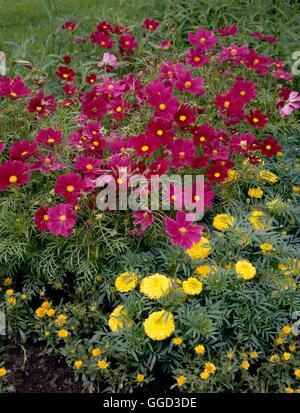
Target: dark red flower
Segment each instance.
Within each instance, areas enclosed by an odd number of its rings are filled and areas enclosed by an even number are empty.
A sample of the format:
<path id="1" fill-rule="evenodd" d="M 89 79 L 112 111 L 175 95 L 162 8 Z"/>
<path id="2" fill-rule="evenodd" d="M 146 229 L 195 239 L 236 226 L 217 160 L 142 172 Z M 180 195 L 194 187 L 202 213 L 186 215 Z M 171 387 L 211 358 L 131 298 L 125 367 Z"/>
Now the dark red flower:
<path id="1" fill-rule="evenodd" d="M 119 45 L 122 50 L 126 50 L 130 51 L 136 49 L 138 46 L 138 44 L 135 36 L 126 34 L 120 37 L 119 41 Z"/>
<path id="2" fill-rule="evenodd" d="M 0 167 L 0 190 L 3 190 L 11 186 L 20 186 L 29 182 L 31 175 L 27 173 L 29 167 L 22 162 L 18 161 L 6 160 Z"/>
<path id="3" fill-rule="evenodd" d="M 227 178 L 227 173 L 228 169 L 224 166 L 218 164 L 211 166 L 207 171 L 207 176 L 210 182 L 220 183 L 226 180 Z"/>
<path id="4" fill-rule="evenodd" d="M 39 231 L 48 231 L 48 222 L 49 218 L 48 213 L 48 208 L 46 207 L 42 207 L 37 210 L 35 214 L 34 222 L 36 226 Z"/>
<path id="5" fill-rule="evenodd" d="M 45 96 L 43 91 L 40 91 L 37 96 L 29 101 L 27 109 L 28 109 L 28 112 L 37 114 L 41 117 L 45 116 L 54 112 L 56 108 L 55 98 L 54 94 L 49 95 Z"/>
<path id="6" fill-rule="evenodd" d="M 29 140 L 24 140 L 22 141 L 15 141 L 11 147 L 9 151 L 11 160 L 19 160 L 23 161 L 29 158 L 35 154 L 36 146 L 37 148 L 37 144 L 36 142 L 30 143 Z"/>
<path id="7" fill-rule="evenodd" d="M 156 137 L 152 135 L 147 136 L 143 134 L 131 138 L 130 141 L 135 150 L 137 155 L 140 156 L 147 156 L 154 152 L 161 144 L 161 140 Z"/>
<path id="8" fill-rule="evenodd" d="M 61 27 L 62 29 L 67 30 L 73 32 L 77 29 L 77 23 L 74 21 L 67 21 L 63 23 Z"/>
<path id="9" fill-rule="evenodd" d="M 86 77 L 86 83 L 90 84 L 94 84 L 95 83 L 97 79 L 97 75 L 94 73 L 90 73 L 92 74 L 88 74 Z"/>
<path id="10" fill-rule="evenodd" d="M 274 139 L 273 138 L 273 137 L 269 135 L 264 140 L 264 141 L 259 143 L 259 148 L 262 153 L 268 157 L 272 157 L 272 156 L 277 154 L 282 148 L 278 143 L 278 141 Z"/>
<path id="11" fill-rule="evenodd" d="M 231 25 L 233 26 L 228 25 L 221 28 L 219 28 L 217 29 L 219 33 L 221 36 L 222 37 L 228 36 L 232 36 L 236 34 L 238 30 L 238 26 L 236 25 Z"/>
<path id="12" fill-rule="evenodd" d="M 35 136 L 35 140 L 37 143 L 41 143 L 47 147 L 50 147 L 57 144 L 61 142 L 62 138 L 62 132 L 58 130 L 59 131 L 52 129 L 54 128 L 51 128 L 47 129 L 39 129 L 39 133 Z"/>
<path id="13" fill-rule="evenodd" d="M 268 122 L 267 115 L 264 114 L 259 111 L 261 110 L 251 110 L 249 114 L 249 115 L 246 116 L 246 118 L 251 125 L 257 127 L 264 127 Z"/>
<path id="14" fill-rule="evenodd" d="M 192 109 L 187 105 L 181 105 L 178 111 L 175 113 L 174 118 L 175 122 L 181 127 L 186 127 L 192 124 L 196 119 L 196 118 Z"/>
<path id="15" fill-rule="evenodd" d="M 59 66 L 56 72 L 57 76 L 61 78 L 62 80 L 67 81 L 73 81 L 74 77 L 75 79 L 76 74 L 72 69 L 66 66 Z"/>
<path id="16" fill-rule="evenodd" d="M 143 28 L 150 31 L 154 31 L 158 28 L 159 24 L 159 22 L 155 20 L 152 20 L 148 18 L 146 18 L 143 23 Z"/>
<path id="17" fill-rule="evenodd" d="M 56 183 L 54 190 L 55 194 L 58 194 L 64 196 L 64 197 L 68 203 L 73 203 L 77 201 L 79 195 L 82 191 L 84 189 L 84 185 L 82 180 L 80 174 L 68 173 L 69 174 L 59 176 Z"/>

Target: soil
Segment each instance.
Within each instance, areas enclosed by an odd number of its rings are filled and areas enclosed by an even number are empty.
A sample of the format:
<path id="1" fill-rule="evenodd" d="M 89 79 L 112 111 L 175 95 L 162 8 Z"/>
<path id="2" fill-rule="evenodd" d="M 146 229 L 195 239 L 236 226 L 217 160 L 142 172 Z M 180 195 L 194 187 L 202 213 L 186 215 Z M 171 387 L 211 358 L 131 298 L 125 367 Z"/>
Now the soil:
<path id="1" fill-rule="evenodd" d="M 9 382 L 8 391 L 12 393 L 79 393 L 83 390 L 80 382 L 75 382 L 74 374 L 65 362 L 63 357 L 57 356 L 41 356 L 42 347 L 36 346 L 26 347 L 26 354 L 27 360 L 24 364 L 24 352 L 19 348 L 10 349 L 6 352 L 5 359 L 5 366 L 12 371 L 8 376 Z"/>
<path id="2" fill-rule="evenodd" d="M 5 353 L 4 360 L 6 368 L 10 369 L 10 374 L 7 376 L 9 381 L 8 388 L 8 393 L 82 393 L 83 389 L 80 381 L 76 381 L 73 373 L 66 363 L 63 356 L 57 356 L 41 355 L 44 346 L 34 344 L 26 346 L 26 358 L 23 350 L 19 347 L 8 349 Z M 133 392 L 137 394 L 151 395 L 159 393 L 172 393 L 177 391 L 174 389 L 170 391 L 171 384 L 174 384 L 174 380 L 161 372 L 153 375 L 160 378 L 144 386 L 135 388 Z"/>

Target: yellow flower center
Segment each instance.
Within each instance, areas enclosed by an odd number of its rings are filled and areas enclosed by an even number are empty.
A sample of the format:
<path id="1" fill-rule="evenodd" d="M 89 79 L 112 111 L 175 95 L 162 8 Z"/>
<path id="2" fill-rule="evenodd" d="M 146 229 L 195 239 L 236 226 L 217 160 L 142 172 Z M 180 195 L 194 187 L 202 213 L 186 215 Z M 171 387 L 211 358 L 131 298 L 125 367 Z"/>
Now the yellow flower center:
<path id="1" fill-rule="evenodd" d="M 203 136 L 202 136 L 198 139 L 202 142 L 203 142 L 207 139 Z"/>
<path id="2" fill-rule="evenodd" d="M 179 230 L 180 233 L 186 233 L 186 231 L 187 231 L 185 227 L 180 227 Z"/>
<path id="3" fill-rule="evenodd" d="M 17 182 L 18 179 L 17 176 L 13 175 L 9 177 L 9 183 L 13 183 L 12 184 Z"/>
<path id="4" fill-rule="evenodd" d="M 218 178 L 222 175 L 218 172 L 215 172 L 214 175 L 217 179 Z"/>
<path id="5" fill-rule="evenodd" d="M 144 153 L 145 152 L 149 150 L 149 146 L 145 145 L 141 147 L 141 149 Z"/>
<path id="6" fill-rule="evenodd" d="M 186 81 L 185 83 L 185 87 L 188 88 L 190 88 L 192 84 L 191 81 Z"/>
<path id="7" fill-rule="evenodd" d="M 227 108 L 230 106 L 230 101 L 225 101 L 224 103 L 224 107 Z"/>
<path id="8" fill-rule="evenodd" d="M 159 105 L 159 109 L 163 111 L 166 109 L 166 105 L 162 103 L 162 104 Z"/>
<path id="9" fill-rule="evenodd" d="M 69 75 L 65 73 L 63 74 L 63 78 L 68 78 Z"/>
<path id="10" fill-rule="evenodd" d="M 241 91 L 240 94 L 240 96 L 245 96 L 246 94 L 246 92 L 245 91 Z"/>
<path id="11" fill-rule="evenodd" d="M 259 119 L 255 117 L 252 119 L 254 123 L 258 123 L 259 121 Z"/>
<path id="12" fill-rule="evenodd" d="M 73 192 L 75 188 L 73 187 L 75 186 L 70 185 L 69 186 L 68 185 L 66 189 L 68 190 L 66 191 L 70 193 Z"/>
<path id="13" fill-rule="evenodd" d="M 121 112 L 122 111 L 122 107 L 120 106 L 119 105 L 116 109 L 117 112 Z"/>
<path id="14" fill-rule="evenodd" d="M 60 221 L 62 222 L 66 221 L 66 216 L 65 215 L 61 215 L 59 218 Z"/>
<path id="15" fill-rule="evenodd" d="M 196 56 L 194 59 L 194 62 L 199 62 L 201 60 L 200 57 Z"/>
<path id="16" fill-rule="evenodd" d="M 180 158 L 184 158 L 185 154 L 185 152 L 179 152 L 179 156 Z"/>
<path id="17" fill-rule="evenodd" d="M 206 38 L 205 37 L 201 37 L 200 40 L 201 43 L 205 43 L 206 42 Z"/>
<path id="18" fill-rule="evenodd" d="M 255 59 L 253 62 L 254 65 L 258 65 L 260 61 L 258 60 L 260 59 Z"/>
<path id="19" fill-rule="evenodd" d="M 158 136 L 162 136 L 163 134 L 163 130 L 159 129 L 158 131 L 157 129 L 157 134 Z"/>
<path id="20" fill-rule="evenodd" d="M 86 169 L 91 170 L 93 169 L 93 165 L 91 164 L 87 164 L 86 167 Z"/>
<path id="21" fill-rule="evenodd" d="M 42 111 L 43 107 L 42 109 L 42 106 L 36 106 L 36 110 L 38 111 Z"/>
<path id="22" fill-rule="evenodd" d="M 232 55 L 236 55 L 237 54 L 237 50 L 236 49 L 232 49 L 231 52 Z"/>
<path id="23" fill-rule="evenodd" d="M 11 91 L 10 96 L 15 97 L 18 95 L 14 92 L 12 92 Z"/>
<path id="24" fill-rule="evenodd" d="M 269 150 L 271 149 L 271 145 L 266 145 L 266 149 Z"/>
<path id="25" fill-rule="evenodd" d="M 184 115 L 180 115 L 179 120 L 183 122 L 184 121 L 188 118 Z"/>
<path id="26" fill-rule="evenodd" d="M 114 87 L 111 83 L 108 87 L 108 90 L 113 90 L 114 88 Z"/>
<path id="27" fill-rule="evenodd" d="M 49 218 L 48 215 L 49 214 L 46 214 L 43 216 L 43 220 L 47 222 Z"/>

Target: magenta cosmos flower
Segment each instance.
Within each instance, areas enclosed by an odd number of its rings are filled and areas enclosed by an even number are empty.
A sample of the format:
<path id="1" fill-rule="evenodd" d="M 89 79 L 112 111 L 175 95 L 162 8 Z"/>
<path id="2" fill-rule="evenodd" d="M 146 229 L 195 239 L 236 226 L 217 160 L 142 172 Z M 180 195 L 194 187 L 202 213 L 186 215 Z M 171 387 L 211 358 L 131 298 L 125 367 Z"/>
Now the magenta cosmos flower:
<path id="1" fill-rule="evenodd" d="M 48 230 L 54 234 L 60 236 L 67 237 L 72 234 L 72 230 L 76 222 L 76 216 L 72 208 L 69 204 L 59 204 L 53 207 L 49 207 L 47 212 L 48 218 Z"/>
<path id="2" fill-rule="evenodd" d="M 62 132 L 58 130 L 59 131 L 57 131 L 52 128 L 48 128 L 50 129 L 39 129 L 38 133 L 35 138 L 35 141 L 44 145 L 47 147 L 51 147 L 56 144 L 60 143 L 62 139 Z"/>
<path id="3" fill-rule="evenodd" d="M 36 156 L 36 162 L 33 163 L 30 168 L 33 170 L 38 170 L 43 173 L 46 173 L 57 170 L 62 170 L 66 168 L 66 167 L 58 158 L 54 157 L 52 153 L 50 152 L 49 152 L 45 155 L 43 155 L 40 151 Z"/>
<path id="4" fill-rule="evenodd" d="M 49 95 L 45 96 L 43 91 L 40 91 L 37 96 L 29 101 L 27 109 L 28 109 L 28 112 L 37 114 L 41 117 L 45 116 L 54 112 L 56 108 L 55 98 L 54 94 Z"/>
<path id="5" fill-rule="evenodd" d="M 280 99 L 277 104 L 278 108 L 279 106 L 280 116 L 283 117 L 290 115 L 293 111 L 300 108 L 300 96 L 298 92 L 290 90 L 291 89 L 286 88 L 285 87 L 280 95 Z"/>
<path id="6" fill-rule="evenodd" d="M 202 49 L 207 50 L 214 46 L 218 41 L 218 40 L 215 34 L 211 31 L 207 31 L 203 28 L 199 28 L 195 34 L 194 34 L 190 32 L 188 34 L 188 39 L 189 43 L 190 43 L 202 48 Z"/>
<path id="7" fill-rule="evenodd" d="M 138 46 L 138 44 L 135 36 L 131 35 L 124 35 L 120 37 L 119 42 L 120 49 L 125 50 L 131 51 L 137 48 Z"/>
<path id="8" fill-rule="evenodd" d="M 76 202 L 80 193 L 84 188 L 85 187 L 80 175 L 81 174 L 67 173 L 69 174 L 59 176 L 56 183 L 54 190 L 55 194 L 61 195 L 65 198 L 68 203 L 72 203 Z"/>
<path id="9" fill-rule="evenodd" d="M 27 165 L 20 161 L 6 160 L 0 167 L 0 190 L 3 190 L 11 186 L 20 186 L 28 183 L 31 175 L 27 173 L 28 169 L 29 169 Z"/>
<path id="10" fill-rule="evenodd" d="M 21 141 L 15 141 L 11 147 L 9 151 L 10 156 L 11 160 L 19 160 L 23 161 L 29 158 L 35 154 L 36 146 L 37 148 L 37 144 L 36 142 L 30 143 L 28 139 Z"/>
<path id="11" fill-rule="evenodd" d="M 194 242 L 200 241 L 201 237 L 201 231 L 205 228 L 202 226 L 198 226 L 193 224 L 193 222 L 186 220 L 186 213 L 183 211 L 177 211 L 176 220 L 169 218 L 170 217 L 165 218 L 164 222 L 167 235 L 171 236 L 172 243 L 176 245 L 180 245 L 182 248 L 187 249 L 191 248 Z"/>
<path id="12" fill-rule="evenodd" d="M 87 177 L 92 178 L 94 178 L 101 173 L 101 167 L 102 161 L 98 159 L 91 157 L 79 156 L 73 166 L 73 168 L 83 174 Z"/>
<path id="13" fill-rule="evenodd" d="M 26 88 L 23 79 L 20 77 L 10 78 L 5 76 L 0 79 L 0 97 L 8 97 L 12 99 L 15 99 L 27 96 L 31 93 L 31 89 L 30 88 Z"/>

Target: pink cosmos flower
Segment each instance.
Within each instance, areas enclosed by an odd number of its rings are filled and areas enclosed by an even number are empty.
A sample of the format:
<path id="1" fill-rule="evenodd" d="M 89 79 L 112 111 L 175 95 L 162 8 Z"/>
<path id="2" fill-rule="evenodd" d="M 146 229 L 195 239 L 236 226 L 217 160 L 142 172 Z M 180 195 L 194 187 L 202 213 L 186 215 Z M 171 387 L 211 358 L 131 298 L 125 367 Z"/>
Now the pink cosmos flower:
<path id="1" fill-rule="evenodd" d="M 246 57 L 245 58 L 245 66 L 256 71 L 263 75 L 269 72 L 271 60 L 267 57 L 262 55 L 260 55 L 253 50 L 250 50 Z"/>
<path id="2" fill-rule="evenodd" d="M 193 67 L 198 67 L 202 66 L 211 62 L 211 59 L 206 56 L 203 52 L 203 50 L 201 47 L 197 46 L 196 48 L 191 48 L 190 47 L 189 52 L 186 56 L 186 63 Z"/>
<path id="3" fill-rule="evenodd" d="M 153 224 L 154 220 L 154 215 L 152 211 L 148 210 L 143 210 L 141 211 L 137 211 L 133 213 L 132 217 L 134 218 L 133 223 L 133 225 L 136 227 L 140 227 L 138 228 L 143 234 L 145 230 Z"/>
<path id="4" fill-rule="evenodd" d="M 47 147 L 52 147 L 52 146 L 60 143 L 62 139 L 62 132 L 59 130 L 55 130 L 52 128 L 48 128 L 50 129 L 39 129 L 38 133 L 35 137 L 35 142 L 40 143 Z"/>
<path id="5" fill-rule="evenodd" d="M 34 222 L 36 226 L 39 231 L 48 231 L 48 218 L 49 220 L 48 212 L 48 208 L 46 207 L 42 207 L 37 210 L 35 214 Z"/>
<path id="6" fill-rule="evenodd" d="M 205 91 L 202 89 L 204 85 L 204 81 L 202 77 L 200 77 L 192 78 L 189 70 L 187 70 L 177 74 L 177 79 L 175 83 L 175 86 L 178 90 L 188 92 L 196 95 L 201 96 L 205 94 Z"/>
<path id="7" fill-rule="evenodd" d="M 181 105 L 181 106 L 177 112 L 175 113 L 174 118 L 175 121 L 181 128 L 185 128 L 193 123 L 196 119 L 196 117 L 192 109 L 187 105 Z"/>
<path id="8" fill-rule="evenodd" d="M 125 50 L 131 51 L 137 48 L 138 46 L 137 40 L 135 36 L 126 34 L 128 35 L 124 35 L 119 38 L 119 43 L 120 49 Z"/>
<path id="9" fill-rule="evenodd" d="M 300 96 L 298 92 L 294 91 L 290 91 L 284 99 L 285 100 L 279 100 L 277 104 L 279 108 L 280 116 L 283 117 L 290 115 L 293 111 L 300 108 Z"/>
<path id="10" fill-rule="evenodd" d="M 102 163 L 101 160 L 93 158 L 94 157 L 89 157 L 79 156 L 73 166 L 73 168 L 78 171 L 82 173 L 86 176 L 90 178 L 94 178 L 101 173 L 101 169 L 100 167 Z"/>
<path id="11" fill-rule="evenodd" d="M 233 61 L 236 64 L 240 64 L 248 53 L 249 53 L 249 49 L 247 45 L 242 46 L 238 46 L 234 44 L 232 44 L 228 47 L 226 47 L 222 46 L 222 51 L 218 52 L 217 55 L 217 62 L 229 61 Z"/>
<path id="12" fill-rule="evenodd" d="M 263 33 L 257 32 L 253 32 L 249 35 L 260 40 L 265 41 L 271 43 L 276 43 L 277 40 L 275 36 L 265 35 Z"/>
<path id="13" fill-rule="evenodd" d="M 242 78 L 237 78 L 235 83 L 231 89 L 229 90 L 229 94 L 231 94 L 234 98 L 238 99 L 238 102 L 244 105 L 248 103 L 256 97 L 257 93 L 257 85 L 254 83 L 250 81 L 246 81 Z"/>
<path id="14" fill-rule="evenodd" d="M 289 81 L 292 80 L 293 76 L 294 75 L 290 72 L 287 72 L 283 70 L 277 70 L 271 73 L 271 75 L 275 78 L 281 79 Z"/>
<path id="15" fill-rule="evenodd" d="M 143 23 L 143 28 L 150 31 L 154 31 L 157 30 L 158 26 L 159 26 L 159 22 L 158 21 L 147 18 L 146 18 Z"/>
<path id="16" fill-rule="evenodd" d="M 232 36 L 236 34 L 238 30 L 238 26 L 236 24 L 231 26 L 229 25 L 222 27 L 224 28 L 219 28 L 217 29 L 219 33 L 221 36 L 222 37 L 228 36 Z"/>
<path id="17" fill-rule="evenodd" d="M 137 155 L 140 156 L 147 156 L 154 152 L 161 144 L 161 140 L 156 137 L 152 135 L 147 136 L 143 134 L 134 137 L 132 137 L 130 141 L 135 150 Z"/>
<path id="18" fill-rule="evenodd" d="M 191 140 L 176 139 L 173 144 L 171 148 L 172 158 L 172 165 L 176 167 L 180 167 L 184 165 L 190 165 L 192 161 L 195 154 L 196 149 L 194 144 Z"/>
<path id="19" fill-rule="evenodd" d="M 174 135 L 174 131 L 172 129 L 172 122 L 170 121 L 166 121 L 160 118 L 152 118 L 148 124 L 147 127 L 146 131 L 148 135 L 152 135 L 156 137 L 161 139 L 162 143 L 164 143 L 168 144 L 172 143 Z"/>
<path id="20" fill-rule="evenodd" d="M 65 81 L 73 81 L 76 75 L 76 74 L 73 70 L 66 66 L 59 66 L 57 70 L 56 71 L 57 76 L 61 79 Z"/>
<path id="21" fill-rule="evenodd" d="M 247 134 L 235 135 L 232 137 L 231 144 L 231 149 L 234 153 L 241 152 L 241 153 L 246 154 L 252 149 L 252 145 L 255 139 L 254 135 L 249 133 Z"/>
<path id="22" fill-rule="evenodd" d="M 27 96 L 31 93 L 31 89 L 30 88 L 26 88 L 23 79 L 20 77 L 10 78 L 6 76 L 3 76 L 0 80 L 0 97 L 8 97 L 12 99 L 15 99 Z"/>
<path id="23" fill-rule="evenodd" d="M 55 194 L 64 196 L 64 197 L 68 203 L 75 203 L 77 200 L 80 194 L 84 188 L 84 184 L 81 178 L 80 174 L 68 173 L 69 174 L 59 176 L 56 182 L 56 184 L 54 190 Z"/>
<path id="24" fill-rule="evenodd" d="M 77 219 L 71 205 L 67 204 L 59 204 L 48 208 L 48 230 L 54 234 L 60 236 L 67 237 L 71 235 L 72 231 Z"/>
<path id="25" fill-rule="evenodd" d="M 118 67 L 118 63 L 117 58 L 115 55 L 105 52 L 102 59 L 98 64 L 97 66 L 101 68 L 102 67 L 110 68 L 115 69 Z"/>
<path id="26" fill-rule="evenodd" d="M 100 32 L 96 31 L 91 33 L 90 38 L 93 44 L 98 44 L 98 45 L 109 49 L 113 47 L 113 45 L 114 45 L 110 35 L 108 33 Z"/>
<path id="27" fill-rule="evenodd" d="M 67 21 L 63 23 L 61 27 L 63 30 L 67 30 L 73 32 L 77 29 L 77 25 L 76 21 L 70 20 L 72 21 Z"/>
<path id="28" fill-rule="evenodd" d="M 159 49 L 163 49 L 167 50 L 172 48 L 172 46 L 169 40 L 167 39 L 163 39 L 157 47 Z"/>
<path id="29" fill-rule="evenodd" d="M 176 220 L 167 217 L 164 221 L 166 233 L 171 237 L 172 243 L 176 245 L 180 245 L 182 248 L 187 249 L 191 248 L 194 242 L 200 241 L 201 237 L 201 231 L 203 231 L 204 227 L 195 225 L 190 221 L 186 221 L 186 213 L 183 211 L 177 211 L 176 216 Z"/>
<path id="30" fill-rule="evenodd" d="M 249 116 L 248 114 L 246 117 L 246 118 L 251 125 L 257 127 L 264 127 L 268 122 L 267 115 L 262 113 L 260 110 L 250 110 Z"/>
<path id="31" fill-rule="evenodd" d="M 25 140 L 21 141 L 15 141 L 11 147 L 9 151 L 11 160 L 19 160 L 23 161 L 29 158 L 35 154 L 36 146 L 37 148 L 37 144 L 36 142 L 32 143 L 29 142 L 29 140 Z"/>
<path id="32" fill-rule="evenodd" d="M 29 167 L 22 162 L 18 161 L 6 160 L 0 167 L 0 190 L 3 190 L 11 186 L 15 186 L 19 187 L 23 184 L 27 184 L 31 176 L 32 175 L 27 173 Z"/>
<path id="33" fill-rule="evenodd" d="M 211 31 L 207 31 L 203 28 L 199 28 L 195 34 L 194 34 L 190 32 L 188 34 L 188 40 L 190 43 L 200 47 L 205 50 L 207 50 L 214 46 L 218 41 L 218 40 L 215 34 Z"/>
<path id="34" fill-rule="evenodd" d="M 45 96 L 43 91 L 40 91 L 37 96 L 29 101 L 27 109 L 29 113 L 36 113 L 39 117 L 43 117 L 54 112 L 56 108 L 55 98 L 54 94 L 52 94 Z"/>
<path id="35" fill-rule="evenodd" d="M 57 170 L 61 170 L 66 169 L 66 167 L 58 158 L 54 157 L 53 153 L 49 152 L 45 155 L 40 152 L 36 155 L 36 162 L 33 163 L 30 167 L 30 169 L 34 170 L 38 170 L 43 173 L 46 173 Z"/>

